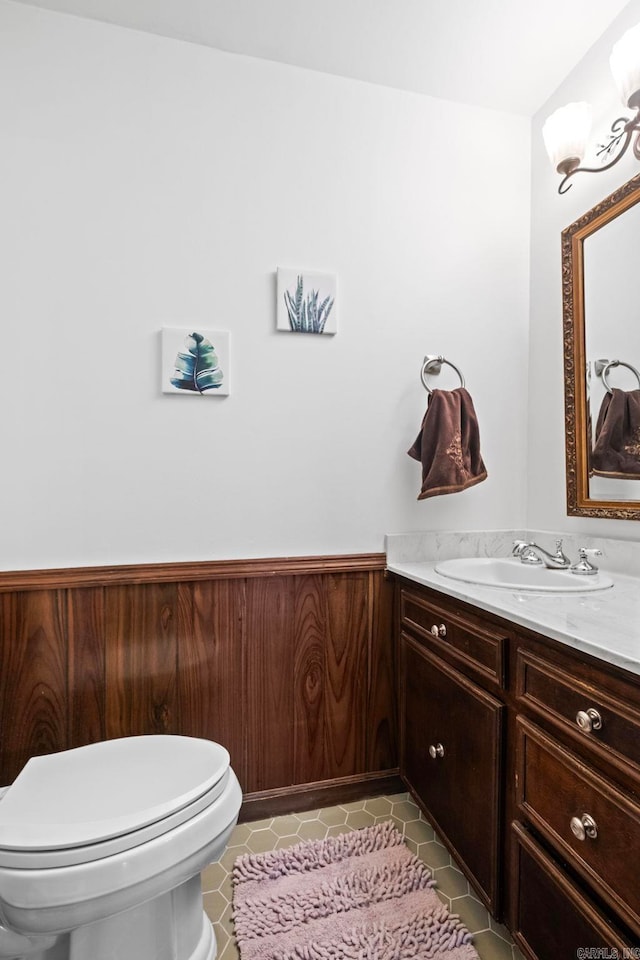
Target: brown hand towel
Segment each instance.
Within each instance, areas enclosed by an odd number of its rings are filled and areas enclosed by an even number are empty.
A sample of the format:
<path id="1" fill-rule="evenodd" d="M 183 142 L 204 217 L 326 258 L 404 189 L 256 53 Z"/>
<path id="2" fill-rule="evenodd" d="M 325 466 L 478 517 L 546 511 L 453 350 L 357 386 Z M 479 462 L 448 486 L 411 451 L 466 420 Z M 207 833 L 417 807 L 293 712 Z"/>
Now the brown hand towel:
<path id="1" fill-rule="evenodd" d="M 466 388 L 460 387 L 450 391 L 434 389 L 429 397 L 428 404 L 419 435 L 407 454 L 422 463 L 422 487 L 417 499 L 459 492 L 486 479 L 487 473 L 480 452 L 479 428 L 472 400 Z"/>
<path id="2" fill-rule="evenodd" d="M 595 442 L 591 457 L 591 471 L 596 475 L 627 479 L 640 479 L 640 389 L 629 391 L 613 388 L 612 393 L 606 393 L 603 399 L 596 426 Z"/>

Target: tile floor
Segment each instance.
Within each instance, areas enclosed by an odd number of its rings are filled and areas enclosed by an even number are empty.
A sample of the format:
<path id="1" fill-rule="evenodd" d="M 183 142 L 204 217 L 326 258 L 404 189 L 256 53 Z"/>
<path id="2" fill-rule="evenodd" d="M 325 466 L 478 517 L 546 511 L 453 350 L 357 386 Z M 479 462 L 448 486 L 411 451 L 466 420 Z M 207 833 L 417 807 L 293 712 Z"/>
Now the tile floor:
<path id="1" fill-rule="evenodd" d="M 351 830 L 392 819 L 401 831 L 410 849 L 425 862 L 432 871 L 440 898 L 451 911 L 459 915 L 473 936 L 473 942 L 481 960 L 522 960 L 522 954 L 512 942 L 506 929 L 491 918 L 482 904 L 477 900 L 464 876 L 408 794 L 380 797 L 312 811 L 238 825 L 233 832 L 229 846 L 222 858 L 205 869 L 202 876 L 205 909 L 213 922 L 218 946 L 218 960 L 236 960 L 239 956 L 234 940 L 231 916 L 231 870 L 236 857 L 249 852 L 263 852 L 291 845 L 307 839 L 321 839 Z"/>

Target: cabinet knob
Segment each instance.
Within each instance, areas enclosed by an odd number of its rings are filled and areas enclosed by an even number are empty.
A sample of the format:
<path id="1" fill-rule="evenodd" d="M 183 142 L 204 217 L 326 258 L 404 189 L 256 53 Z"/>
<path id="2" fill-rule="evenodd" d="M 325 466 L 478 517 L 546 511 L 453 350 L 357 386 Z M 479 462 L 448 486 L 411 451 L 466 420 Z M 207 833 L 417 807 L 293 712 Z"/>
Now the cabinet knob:
<path id="1" fill-rule="evenodd" d="M 440 625 L 433 624 L 430 629 L 431 634 L 438 637 L 446 638 L 447 634 L 447 628 L 445 624 L 441 623 Z"/>
<path id="2" fill-rule="evenodd" d="M 573 834 L 578 840 L 583 841 L 587 838 L 593 839 L 597 838 L 598 833 L 596 823 L 590 815 L 585 814 L 580 818 L 575 816 L 570 819 L 570 827 Z"/>
<path id="3" fill-rule="evenodd" d="M 585 711 L 578 711 L 576 718 L 576 722 L 578 726 L 583 732 L 588 733 L 602 728 L 602 718 L 599 712 L 595 708 L 590 708 Z"/>
<path id="4" fill-rule="evenodd" d="M 441 743 L 437 743 L 437 744 L 429 746 L 429 754 L 432 759 L 441 758 L 443 757 L 445 752 L 444 747 Z"/>

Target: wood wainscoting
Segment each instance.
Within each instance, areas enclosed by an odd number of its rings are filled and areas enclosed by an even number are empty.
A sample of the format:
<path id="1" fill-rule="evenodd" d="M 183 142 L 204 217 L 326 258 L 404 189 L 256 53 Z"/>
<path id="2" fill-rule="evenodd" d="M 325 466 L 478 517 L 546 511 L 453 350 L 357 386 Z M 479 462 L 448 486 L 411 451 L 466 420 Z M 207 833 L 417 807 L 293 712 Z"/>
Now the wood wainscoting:
<path id="1" fill-rule="evenodd" d="M 346 556 L 103 567 L 0 573 L 0 784 L 10 784 L 29 757 L 115 737 L 167 733 L 214 739 L 227 747 L 245 795 L 244 816 L 261 816 L 348 799 L 398 787 L 392 584 L 384 578 L 384 554 Z"/>

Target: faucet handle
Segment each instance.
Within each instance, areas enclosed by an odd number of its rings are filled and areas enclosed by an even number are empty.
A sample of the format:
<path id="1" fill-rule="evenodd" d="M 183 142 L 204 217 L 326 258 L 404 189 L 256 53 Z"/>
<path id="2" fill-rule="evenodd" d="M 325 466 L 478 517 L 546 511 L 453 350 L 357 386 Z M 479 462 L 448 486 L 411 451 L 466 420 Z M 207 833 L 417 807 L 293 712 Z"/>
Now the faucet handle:
<path id="1" fill-rule="evenodd" d="M 524 552 L 526 548 L 530 546 L 530 542 L 524 540 L 518 539 L 513 540 L 512 556 L 521 557 Z"/>
<path id="2" fill-rule="evenodd" d="M 598 573 L 598 568 L 589 559 L 589 557 L 602 556 L 602 551 L 597 548 L 589 548 L 581 547 L 579 550 L 579 561 L 572 565 L 570 569 L 572 573 L 584 575 L 593 575 Z"/>
<path id="3" fill-rule="evenodd" d="M 512 556 L 518 557 L 523 564 L 533 564 L 537 565 L 543 562 L 537 554 L 532 548 L 536 547 L 535 541 L 514 540 L 514 545 L 512 551 Z"/>

